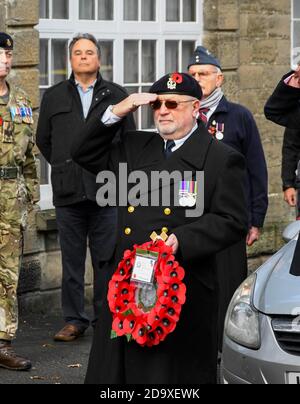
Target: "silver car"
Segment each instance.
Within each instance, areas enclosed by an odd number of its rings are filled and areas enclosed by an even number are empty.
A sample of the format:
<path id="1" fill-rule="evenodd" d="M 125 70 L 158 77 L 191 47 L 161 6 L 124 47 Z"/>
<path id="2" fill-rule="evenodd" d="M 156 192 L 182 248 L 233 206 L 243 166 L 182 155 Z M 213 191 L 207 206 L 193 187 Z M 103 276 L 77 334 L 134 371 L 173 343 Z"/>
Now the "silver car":
<path id="1" fill-rule="evenodd" d="M 283 236 L 288 243 L 274 255 L 243 283 L 235 294 L 228 309 L 225 325 L 221 371 L 221 383 L 226 384 L 300 384 L 300 276 L 294 276 L 290 274 L 290 270 L 300 229 L 300 221 L 288 225 Z"/>

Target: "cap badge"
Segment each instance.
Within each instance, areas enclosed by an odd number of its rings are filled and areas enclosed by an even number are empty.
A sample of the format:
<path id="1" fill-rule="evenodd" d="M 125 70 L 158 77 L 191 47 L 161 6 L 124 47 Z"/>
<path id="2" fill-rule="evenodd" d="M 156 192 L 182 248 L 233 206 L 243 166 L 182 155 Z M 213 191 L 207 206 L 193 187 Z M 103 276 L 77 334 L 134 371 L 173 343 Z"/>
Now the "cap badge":
<path id="1" fill-rule="evenodd" d="M 10 39 L 7 39 L 6 43 L 8 47 L 11 47 L 12 43 L 11 43 Z"/>
<path id="2" fill-rule="evenodd" d="M 177 73 L 173 73 L 169 78 L 169 80 L 167 84 L 168 89 L 173 90 L 175 90 L 177 88 L 177 84 L 181 84 L 183 82 L 183 78 L 181 74 Z"/>

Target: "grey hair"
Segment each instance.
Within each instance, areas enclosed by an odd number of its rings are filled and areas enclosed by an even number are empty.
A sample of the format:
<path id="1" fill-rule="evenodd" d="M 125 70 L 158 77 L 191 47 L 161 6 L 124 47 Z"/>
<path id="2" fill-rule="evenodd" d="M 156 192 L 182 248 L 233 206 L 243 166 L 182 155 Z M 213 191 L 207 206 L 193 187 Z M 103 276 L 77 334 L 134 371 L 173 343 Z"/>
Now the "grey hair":
<path id="1" fill-rule="evenodd" d="M 98 57 L 100 60 L 101 52 L 100 46 L 97 40 L 92 34 L 86 33 L 79 33 L 75 35 L 69 45 L 69 54 L 71 58 L 73 48 L 74 46 L 79 40 L 84 39 L 90 40 L 96 47 L 97 49 Z"/>

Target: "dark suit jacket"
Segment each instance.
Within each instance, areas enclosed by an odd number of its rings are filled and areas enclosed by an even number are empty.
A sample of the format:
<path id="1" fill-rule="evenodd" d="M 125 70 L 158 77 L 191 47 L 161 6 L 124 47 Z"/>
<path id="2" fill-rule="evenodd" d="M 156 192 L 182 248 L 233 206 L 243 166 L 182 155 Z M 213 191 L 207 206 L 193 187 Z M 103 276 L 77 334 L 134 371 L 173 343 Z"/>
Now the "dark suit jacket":
<path id="1" fill-rule="evenodd" d="M 117 84 L 106 81 L 99 75 L 94 91 L 92 103 L 87 118 L 84 118 L 82 104 L 80 98 L 74 79 L 73 74 L 70 79 L 62 82 L 50 88 L 45 93 L 41 105 L 36 137 L 36 143 L 45 158 L 51 166 L 51 178 L 53 190 L 53 202 L 55 206 L 65 206 L 83 201 L 87 199 L 94 201 L 97 190 L 95 176 L 80 167 L 72 161 L 71 154 L 71 148 L 76 136 L 80 136 L 86 121 L 98 117 L 99 121 L 109 105 L 117 103 L 128 96 L 126 91 Z M 135 129 L 135 124 L 131 115 L 120 124 L 120 132 Z"/>
<path id="2" fill-rule="evenodd" d="M 271 96 L 267 102 L 264 109 L 266 118 L 282 126 L 292 129 L 300 129 L 300 89 L 294 88 L 289 86 L 283 81 L 290 76 L 294 72 L 290 72 L 285 75 L 279 83 Z"/>
<path id="3" fill-rule="evenodd" d="M 134 342 L 129 344 L 122 338 L 110 341 L 111 316 L 107 307 L 103 312 L 95 335 L 86 382 L 91 383 L 137 383 L 205 383 L 215 381 L 216 372 L 217 334 L 216 326 L 218 293 L 216 288 L 215 259 L 216 253 L 243 238 L 247 232 L 247 213 L 243 190 L 245 167 L 244 159 L 240 154 L 229 147 L 214 140 L 203 127 L 196 130 L 180 149 L 176 151 L 166 160 L 163 155 L 164 143 L 162 139 L 157 133 L 140 132 L 129 132 L 115 145 L 111 144 L 116 128 L 107 128 L 97 121 L 89 123 L 83 137 L 73 148 L 72 154 L 75 161 L 86 169 L 96 173 L 109 167 L 118 174 L 118 164 L 125 161 L 128 165 L 128 171 L 140 170 L 147 174 L 148 180 L 153 171 L 190 171 L 194 172 L 204 170 L 205 176 L 204 183 L 197 186 L 205 192 L 205 203 L 203 216 L 196 218 L 185 218 L 185 209 L 170 203 L 171 215 L 166 215 L 163 206 L 136 207 L 133 213 L 129 213 L 128 206 L 119 207 L 118 243 L 112 268 L 115 270 L 124 250 L 148 240 L 153 230 L 160 234 L 162 227 L 168 227 L 168 234 L 174 233 L 179 241 L 178 259 L 186 270 L 187 299 L 177 328 L 163 343 L 153 349 L 141 348 Z M 178 184 L 173 184 L 172 193 L 178 192 Z M 131 235 L 126 235 L 125 228 L 131 228 Z"/>
<path id="4" fill-rule="evenodd" d="M 241 153 L 245 157 L 247 170 L 247 174 L 245 181 L 246 200 L 248 209 L 249 221 L 249 227 L 263 227 L 264 222 L 268 206 L 268 176 L 266 162 L 258 128 L 252 114 L 248 109 L 241 105 L 230 102 L 224 96 L 218 106 L 210 118 L 207 127 L 219 127 L 223 125 L 224 129 L 222 142 L 232 147 Z"/>

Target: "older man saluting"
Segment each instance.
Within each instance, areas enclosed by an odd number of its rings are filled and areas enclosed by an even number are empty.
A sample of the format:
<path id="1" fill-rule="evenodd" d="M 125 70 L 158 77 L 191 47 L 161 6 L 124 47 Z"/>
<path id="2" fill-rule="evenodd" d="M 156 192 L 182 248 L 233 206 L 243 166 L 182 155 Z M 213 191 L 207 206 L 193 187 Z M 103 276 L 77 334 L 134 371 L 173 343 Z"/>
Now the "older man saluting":
<path id="1" fill-rule="evenodd" d="M 169 206 L 135 206 L 119 206 L 117 247 L 111 265 L 111 274 L 115 271 L 124 251 L 149 240 L 150 234 L 154 231 L 159 234 L 163 231 L 169 235 L 167 243 L 186 272 L 187 300 L 183 307 L 178 325 L 165 341 L 151 349 L 139 346 L 135 341 L 128 343 L 125 337 L 111 339 L 112 316 L 107 305 L 100 315 L 95 332 L 86 380 L 88 384 L 109 383 L 146 384 L 165 383 L 169 384 L 216 383 L 218 293 L 216 287 L 215 254 L 246 236 L 247 228 L 247 217 L 242 184 L 245 166 L 243 157 L 239 153 L 216 141 L 209 135 L 204 127 L 198 128 L 197 119 L 202 93 L 198 83 L 189 75 L 182 73 L 173 73 L 165 76 L 153 84 L 149 94 L 133 94 L 118 104 L 109 108 L 104 116 L 90 121 L 71 152 L 78 164 L 95 173 L 109 168 L 117 174 L 119 163 L 127 163 L 130 171 L 142 171 L 149 179 L 154 172 L 191 171 L 194 180 L 198 171 L 204 171 L 205 179 L 198 187 L 204 194 L 204 212 L 201 217 L 186 216 L 186 208 L 171 202 Z M 152 107 L 158 132 L 129 131 L 119 142 L 112 143 L 118 126 L 124 117 L 143 105 Z M 174 182 L 169 189 L 172 195 L 180 192 L 180 185 Z"/>

